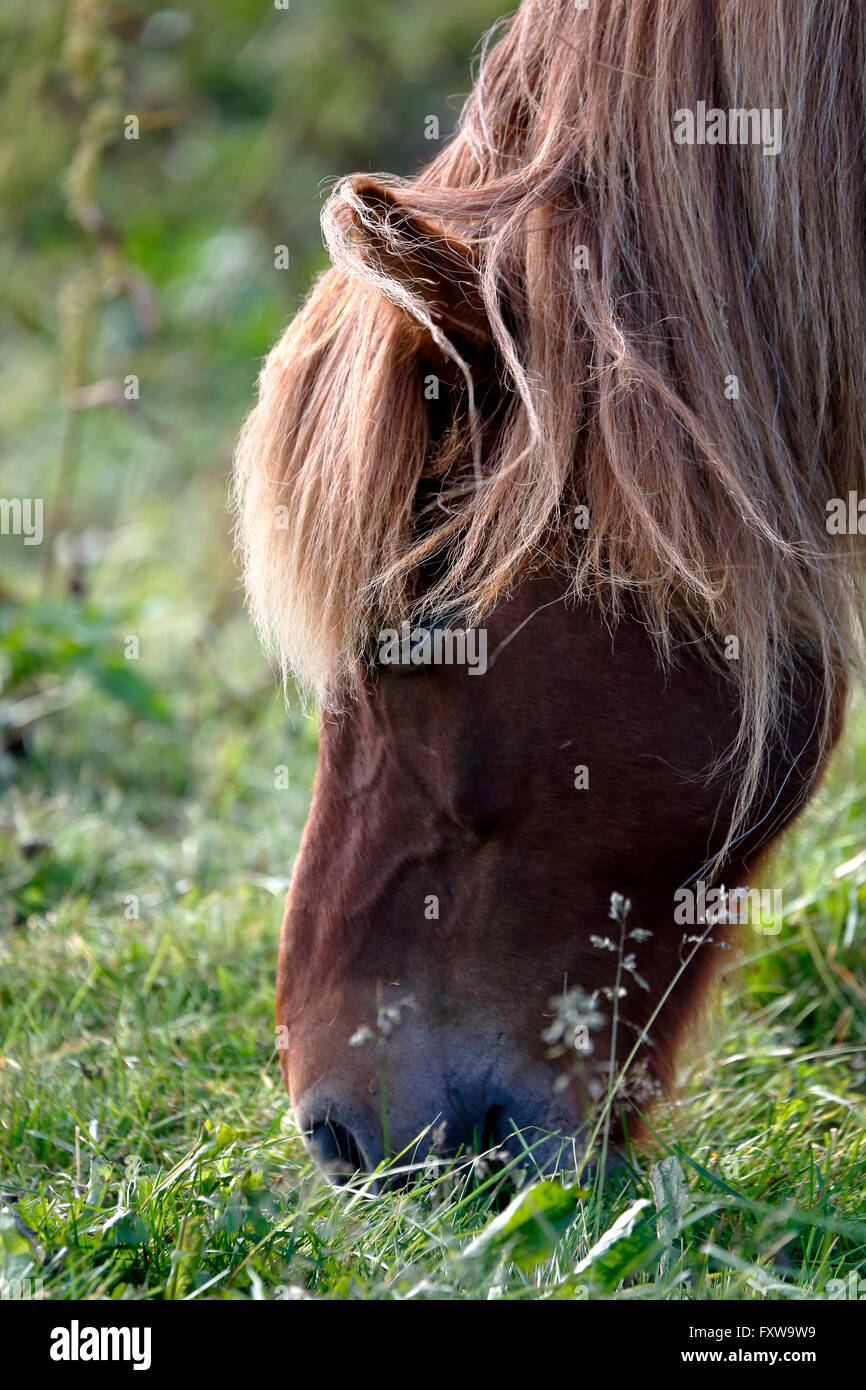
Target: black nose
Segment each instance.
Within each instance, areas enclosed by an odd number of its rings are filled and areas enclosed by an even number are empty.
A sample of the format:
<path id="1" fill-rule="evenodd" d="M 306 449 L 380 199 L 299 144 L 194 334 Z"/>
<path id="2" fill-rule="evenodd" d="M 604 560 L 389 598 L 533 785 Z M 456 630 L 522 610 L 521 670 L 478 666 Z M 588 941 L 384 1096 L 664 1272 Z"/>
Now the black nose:
<path id="1" fill-rule="evenodd" d="M 341 1185 L 348 1181 L 353 1174 L 373 1172 L 379 1165 L 384 1157 L 382 1147 L 376 1141 L 371 1131 L 361 1124 L 351 1126 L 342 1122 L 327 1112 L 320 1118 L 314 1118 L 305 1125 L 300 1115 L 307 1150 L 318 1166 L 332 1182 Z"/>
<path id="2" fill-rule="evenodd" d="M 336 1178 L 340 1173 L 349 1174 L 362 1170 L 364 1165 L 360 1147 L 352 1131 L 335 1121 L 325 1120 L 314 1125 L 307 1141 L 307 1147 L 320 1168 Z"/>
<path id="3" fill-rule="evenodd" d="M 429 1124 L 410 1137 L 404 1136 L 401 1151 L 389 1153 L 388 1160 L 394 1160 L 398 1175 L 388 1178 L 388 1182 L 408 1180 L 414 1165 L 422 1166 L 429 1153 L 444 1160 L 463 1154 L 480 1153 L 509 1147 L 516 1126 L 509 1106 L 502 1104 L 477 1108 L 474 1113 L 458 1103 L 432 1116 Z M 308 1116 L 300 1106 L 297 1118 L 304 1134 L 307 1150 L 323 1173 L 335 1184 L 343 1185 L 356 1173 L 370 1173 L 382 1164 L 386 1156 L 383 1145 L 372 1124 L 353 1113 L 349 1122 L 347 1110 L 333 1104 L 319 1108 Z"/>

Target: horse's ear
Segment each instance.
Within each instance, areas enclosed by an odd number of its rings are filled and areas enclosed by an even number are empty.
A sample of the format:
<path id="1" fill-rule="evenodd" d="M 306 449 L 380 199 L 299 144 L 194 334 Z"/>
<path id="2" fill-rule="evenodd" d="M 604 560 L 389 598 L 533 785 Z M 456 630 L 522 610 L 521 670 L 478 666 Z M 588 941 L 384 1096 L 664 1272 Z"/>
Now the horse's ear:
<path id="1" fill-rule="evenodd" d="M 484 350 L 491 338 L 478 280 L 477 266 L 472 251 L 439 222 L 403 207 L 396 192 L 370 179 L 357 177 L 351 181 L 349 197 L 357 248 L 369 267 L 403 288 L 414 300 L 422 302 L 433 324 L 464 356 L 471 357 Z"/>

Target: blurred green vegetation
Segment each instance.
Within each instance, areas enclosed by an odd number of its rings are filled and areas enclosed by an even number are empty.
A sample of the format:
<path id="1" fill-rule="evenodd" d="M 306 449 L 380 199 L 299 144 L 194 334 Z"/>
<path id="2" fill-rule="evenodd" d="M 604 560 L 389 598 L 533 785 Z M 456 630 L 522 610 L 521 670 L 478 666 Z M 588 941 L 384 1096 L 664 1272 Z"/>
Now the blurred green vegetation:
<path id="1" fill-rule="evenodd" d="M 781 863 L 787 915 L 782 935 L 750 941 L 746 976 L 731 968 L 724 1015 L 683 1053 L 685 1107 L 674 1100 L 654 1116 L 660 1146 L 590 1200 L 542 1189 L 543 1222 L 525 1209 L 503 1228 L 490 1226 L 502 1180 L 466 1162 L 414 1192 L 360 1200 L 322 1188 L 291 1125 L 274 1054 L 273 983 L 281 905 L 306 811 L 316 754 L 316 721 L 294 699 L 288 712 L 249 630 L 233 565 L 226 488 L 233 446 L 263 356 L 325 261 L 317 218 L 329 179 L 357 168 L 410 172 L 437 147 L 423 135 L 430 114 L 446 137 L 470 82 L 469 59 L 499 0 L 293 0 L 287 12 L 264 0 L 190 0 L 171 9 L 116 0 L 3 0 L 0 36 L 0 497 L 44 497 L 45 541 L 0 536 L 0 1275 L 44 1278 L 50 1296 L 258 1296 L 571 1298 L 620 1289 L 622 1296 L 799 1297 L 864 1264 L 866 990 L 860 916 L 866 904 L 866 736 L 861 718 Z M 649 1194 L 649 1163 L 671 1150 L 680 1155 L 694 1197 L 669 1258 L 646 1219 L 619 1258 L 575 1275 L 596 1234 Z M 277 245 L 289 247 L 289 269 L 274 268 Z M 139 118 L 138 140 L 123 138 L 128 116 Z"/>
<path id="2" fill-rule="evenodd" d="M 173 597 L 181 570 L 192 603 L 207 610 L 232 582 L 224 557 L 223 483 L 240 419 L 249 403 L 258 362 L 293 313 L 315 273 L 325 265 L 318 219 L 323 194 L 334 177 L 357 168 L 411 172 L 436 146 L 425 138 L 425 115 L 436 114 L 445 138 L 471 80 L 469 56 L 499 7 L 494 0 L 442 0 L 434 6 L 396 5 L 379 0 L 294 0 L 286 12 L 263 0 L 192 0 L 173 9 L 111 0 L 5 0 L 0 17 L 0 309 L 5 349 L 0 367 L 0 494 L 44 496 L 48 530 L 104 531 L 96 591 L 141 602 L 142 588 Z M 35 570 L 44 555 L 18 546 L 10 564 Z M 121 385 L 129 374 L 139 377 L 139 401 L 125 401 Z M 274 269 L 274 247 L 289 247 L 289 269 Z M 56 497 L 64 439 L 71 457 Z M 124 138 L 129 115 L 139 118 L 138 139 Z M 5 546 L 3 570 L 9 584 L 10 546 Z"/>
<path id="3" fill-rule="evenodd" d="M 294 0 L 286 11 L 265 0 L 192 0 L 173 8 L 116 0 L 8 0 L 0 12 L 0 325 L 0 496 L 43 498 L 45 539 L 29 547 L 19 535 L 0 538 L 0 774 L 8 784 L 42 775 L 44 792 L 55 792 L 68 779 L 133 808 L 135 789 L 156 773 L 147 815 L 174 818 L 173 796 L 202 800 L 190 731 L 213 716 L 212 739 L 231 743 L 232 722 L 294 738 L 243 612 L 226 502 L 233 443 L 252 396 L 260 362 L 326 261 L 319 228 L 320 205 L 332 179 L 358 167 L 411 172 L 437 145 L 425 138 L 426 117 L 436 114 L 445 139 L 471 80 L 470 56 L 497 10 L 495 0 L 400 6 L 375 0 Z M 257 788 L 274 777 L 252 749 L 238 775 Z M 278 270 L 274 248 L 285 246 L 290 264 Z M 290 835 L 304 818 L 301 798 Z"/>

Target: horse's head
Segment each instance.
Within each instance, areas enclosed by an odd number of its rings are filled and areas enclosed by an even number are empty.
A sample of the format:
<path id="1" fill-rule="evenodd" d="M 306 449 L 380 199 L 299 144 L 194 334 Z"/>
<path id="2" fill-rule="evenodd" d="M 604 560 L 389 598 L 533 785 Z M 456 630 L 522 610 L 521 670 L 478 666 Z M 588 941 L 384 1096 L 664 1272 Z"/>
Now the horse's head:
<path id="1" fill-rule="evenodd" d="M 566 603 L 557 581 L 535 579 L 498 607 L 465 655 L 487 660 L 447 664 L 465 652 L 435 627 L 413 646 L 410 635 L 362 686 L 349 714 L 324 717 L 313 805 L 289 895 L 281 944 L 277 1017 L 285 1029 L 284 1074 L 297 1115 L 322 1166 L 333 1172 L 375 1166 L 386 1152 L 416 1159 L 430 1148 L 445 1155 L 465 1146 L 531 1147 L 539 1167 L 556 1161 L 562 1136 L 576 1136 L 607 1091 L 616 1016 L 615 1067 L 628 1065 L 615 1108 L 644 1108 L 670 1077 L 675 1043 L 727 932 L 721 923 L 698 948 L 706 924 L 677 911 L 676 890 L 694 884 L 721 843 L 731 810 L 712 768 L 737 732 L 737 704 L 722 681 L 694 654 L 665 674 L 642 624 L 623 619 L 612 636 L 594 610 Z M 791 815 L 814 768 L 811 760 L 789 780 L 773 810 L 773 833 Z M 756 844 L 730 855 L 725 884 L 746 883 Z M 784 775 L 777 755 L 758 816 L 771 807 Z M 801 747 L 810 734 L 805 710 L 791 733 Z"/>
<path id="2" fill-rule="evenodd" d="M 320 1161 L 335 1172 L 422 1145 L 448 1153 L 464 1143 L 507 1143 L 515 1128 L 576 1135 L 599 1098 L 640 1107 L 670 1078 L 676 1039 L 719 952 L 723 930 L 677 899 L 697 882 L 752 887 L 758 855 L 801 804 L 834 737 L 862 593 L 863 545 L 827 526 L 827 506 L 861 486 L 866 442 L 866 245 L 862 233 L 866 8 L 835 0 L 811 8 L 789 0 L 595 0 L 527 0 L 486 59 L 455 136 L 415 180 L 346 179 L 329 198 L 323 225 L 334 262 L 268 359 L 238 455 L 239 532 L 253 617 L 283 662 L 323 696 L 320 768 L 282 932 L 278 1001 L 286 1084 Z"/>

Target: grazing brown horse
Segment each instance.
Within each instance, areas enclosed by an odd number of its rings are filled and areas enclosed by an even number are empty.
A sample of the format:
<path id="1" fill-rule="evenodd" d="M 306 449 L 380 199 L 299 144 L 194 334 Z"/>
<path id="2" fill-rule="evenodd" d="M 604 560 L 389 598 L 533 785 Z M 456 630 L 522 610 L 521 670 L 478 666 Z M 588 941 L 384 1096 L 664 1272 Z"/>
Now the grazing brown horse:
<path id="1" fill-rule="evenodd" d="M 318 693 L 323 708 L 318 779 L 282 927 L 277 1001 L 286 1085 L 316 1158 L 331 1174 L 373 1167 L 390 1155 L 533 1142 L 540 1168 L 554 1165 L 561 1137 L 580 1136 L 599 1100 L 628 1129 L 671 1078 L 676 1049 L 741 911 L 731 888 L 754 889 L 769 847 L 811 794 L 838 733 L 862 616 L 858 496 L 866 453 L 866 161 L 866 7 L 841 0 L 527 0 L 489 44 L 454 138 L 417 178 L 347 178 L 331 195 L 322 220 L 333 263 L 268 359 L 237 457 L 239 536 L 252 615 L 283 666 Z"/>

